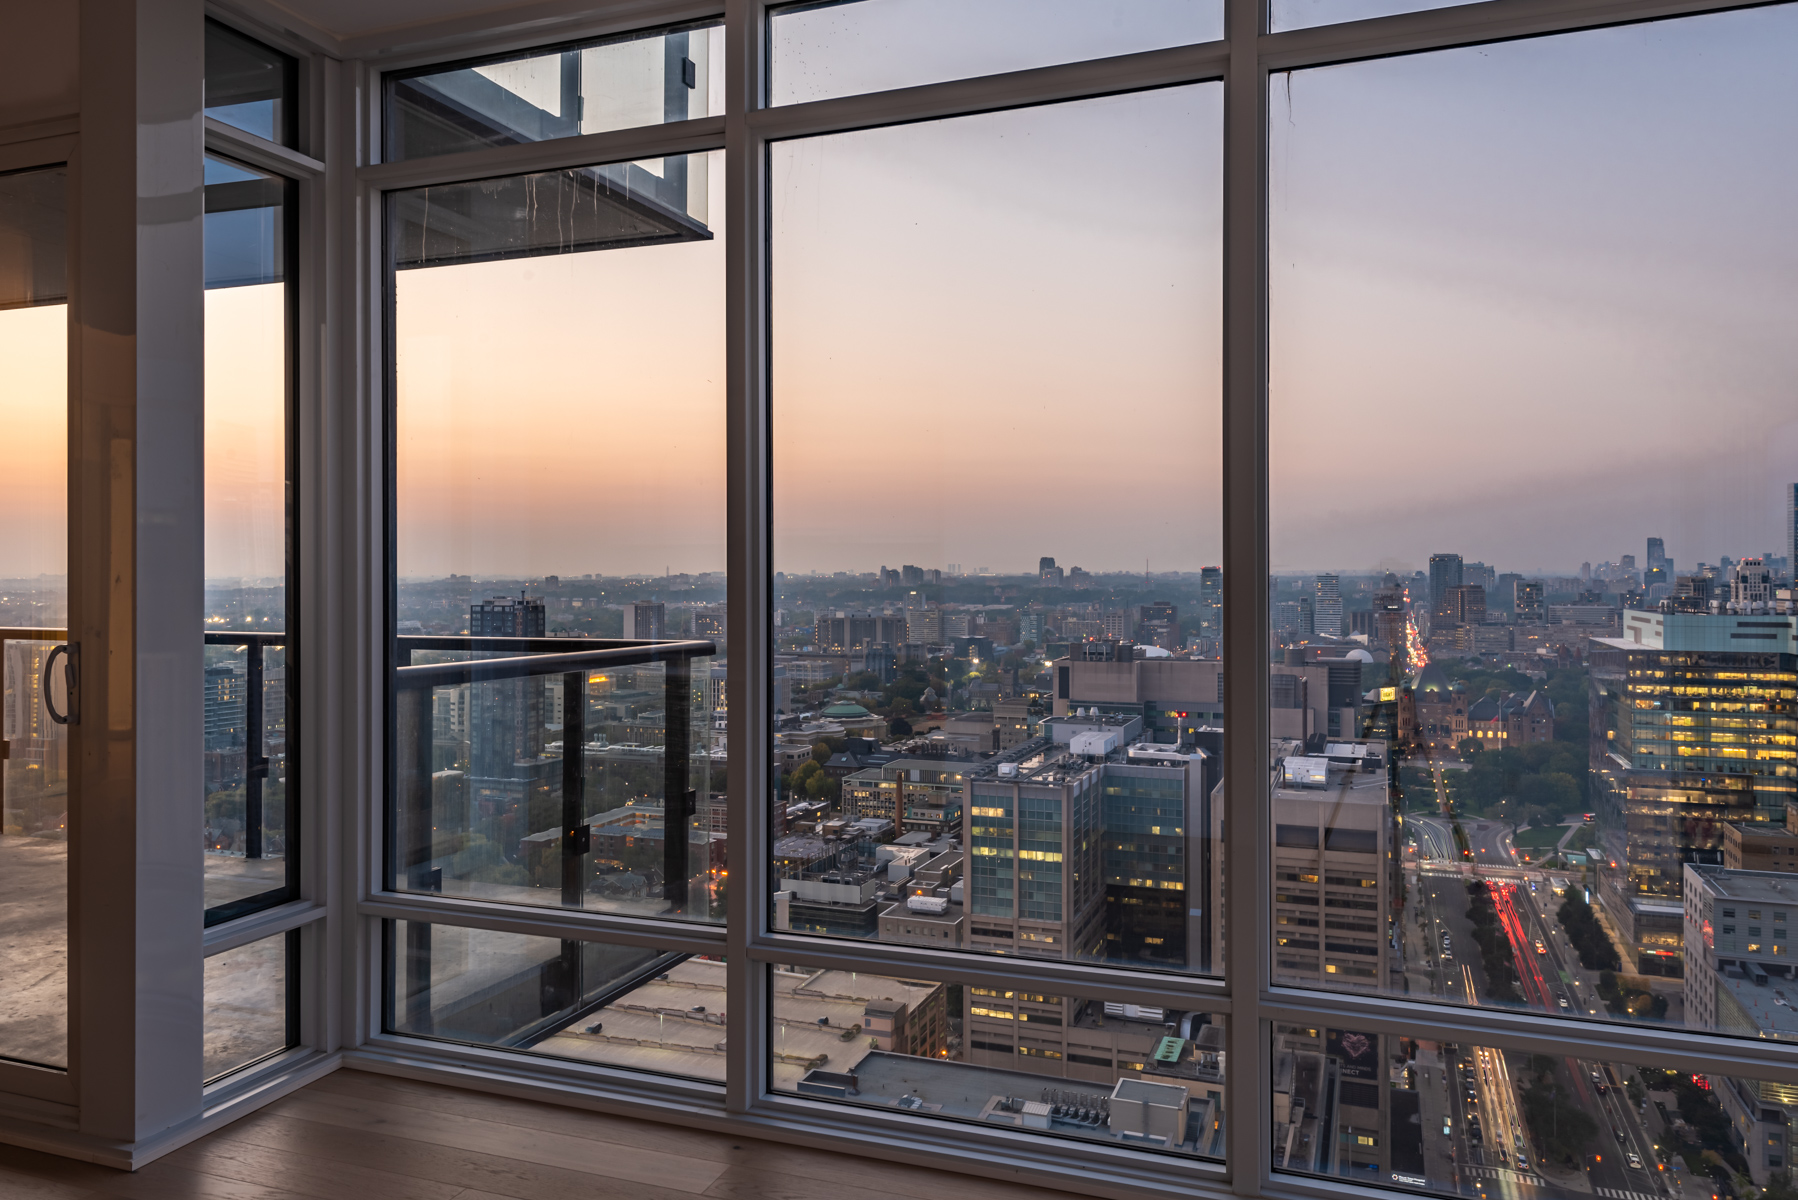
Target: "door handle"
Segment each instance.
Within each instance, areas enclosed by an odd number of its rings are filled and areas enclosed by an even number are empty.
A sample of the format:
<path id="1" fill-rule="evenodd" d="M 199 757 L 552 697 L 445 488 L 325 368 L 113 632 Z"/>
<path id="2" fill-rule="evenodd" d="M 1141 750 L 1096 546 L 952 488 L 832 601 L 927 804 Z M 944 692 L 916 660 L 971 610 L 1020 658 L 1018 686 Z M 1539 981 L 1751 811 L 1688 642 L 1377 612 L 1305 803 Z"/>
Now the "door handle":
<path id="1" fill-rule="evenodd" d="M 53 722 L 62 725 L 79 724 L 78 683 L 79 647 L 77 643 L 63 643 L 55 646 L 44 661 L 40 683 L 45 709 Z M 55 707 L 51 685 L 53 665 L 60 655 L 66 659 L 64 666 L 64 681 L 68 704 L 68 712 L 60 714 Z"/>

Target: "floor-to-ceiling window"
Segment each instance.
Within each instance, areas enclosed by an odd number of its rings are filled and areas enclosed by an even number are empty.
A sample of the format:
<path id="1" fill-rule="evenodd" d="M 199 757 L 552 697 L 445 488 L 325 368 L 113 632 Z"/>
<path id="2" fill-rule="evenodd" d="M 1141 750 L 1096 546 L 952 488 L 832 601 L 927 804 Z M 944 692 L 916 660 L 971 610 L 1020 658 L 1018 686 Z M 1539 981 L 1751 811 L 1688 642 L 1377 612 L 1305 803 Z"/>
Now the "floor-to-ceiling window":
<path id="1" fill-rule="evenodd" d="M 0 802 L 0 922 L 4 922 L 7 970 L 0 978 L 0 1058 L 62 1069 L 69 1065 L 68 992 L 68 817 L 69 811 L 67 518 L 68 170 L 59 165 L 0 174 L 0 435 L 7 464 L 0 472 Z"/>
<path id="2" fill-rule="evenodd" d="M 245 921 L 300 898 L 299 667 L 295 577 L 298 554 L 295 343 L 299 288 L 299 180 L 253 164 L 246 155 L 267 158 L 267 146 L 294 147 L 299 139 L 298 67 L 293 58 L 213 21 L 206 25 L 206 116 L 249 138 L 214 138 L 205 159 L 205 486 L 203 814 L 204 922 L 209 932 L 205 970 L 205 1077 L 209 1082 L 278 1054 L 298 1043 L 299 930 L 260 930 L 246 941 Z"/>
<path id="3" fill-rule="evenodd" d="M 510 174 L 504 161 L 385 195 L 391 341 L 390 803 L 382 868 L 389 887 L 413 901 L 412 915 L 382 924 L 383 1030 L 711 1079 L 722 1079 L 722 925 L 727 919 L 725 543 L 724 154 L 714 149 L 594 162 L 571 147 L 566 167 Z M 720 107 L 722 29 L 712 23 L 412 72 L 387 79 L 385 145 L 390 160 L 512 146 L 692 121 Z M 457 923 L 498 905 L 520 910 L 504 932 Z M 621 924 L 639 933 L 629 945 L 595 939 Z"/>

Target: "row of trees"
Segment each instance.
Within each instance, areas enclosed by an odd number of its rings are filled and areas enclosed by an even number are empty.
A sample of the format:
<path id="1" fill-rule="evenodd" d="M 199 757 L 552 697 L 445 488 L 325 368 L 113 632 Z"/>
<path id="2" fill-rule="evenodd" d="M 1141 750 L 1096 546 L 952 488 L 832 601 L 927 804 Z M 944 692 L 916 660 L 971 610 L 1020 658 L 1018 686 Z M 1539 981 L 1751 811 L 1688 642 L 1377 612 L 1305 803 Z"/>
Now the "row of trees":
<path id="1" fill-rule="evenodd" d="M 1510 941 L 1499 922 L 1488 884 L 1476 879 L 1468 884 L 1467 889 L 1470 903 L 1466 915 L 1473 927 L 1473 936 L 1480 950 L 1489 996 L 1498 1001 L 1515 1002 L 1520 1001 L 1519 978 Z"/>
<path id="2" fill-rule="evenodd" d="M 1564 901 L 1558 912 L 1558 917 L 1578 955 L 1582 966 L 1587 969 L 1614 972 L 1621 969 L 1622 964 L 1614 944 L 1602 928 L 1581 890 L 1574 886 L 1566 888 Z"/>

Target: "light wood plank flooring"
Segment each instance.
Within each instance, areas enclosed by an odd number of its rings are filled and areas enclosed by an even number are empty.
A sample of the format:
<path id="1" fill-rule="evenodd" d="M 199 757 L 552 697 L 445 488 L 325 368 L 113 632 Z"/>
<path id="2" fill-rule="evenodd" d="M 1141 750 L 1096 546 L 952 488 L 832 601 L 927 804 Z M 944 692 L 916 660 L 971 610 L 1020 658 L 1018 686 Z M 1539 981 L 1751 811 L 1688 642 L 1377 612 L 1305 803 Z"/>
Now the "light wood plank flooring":
<path id="1" fill-rule="evenodd" d="M 1068 1200 L 1068 1195 L 1015 1184 L 599 1114 L 344 1069 L 132 1174 L 0 1145 L 0 1195 L 10 1200 L 76 1200 L 83 1197 L 127 1197 L 144 1200 L 561 1200 L 683 1200 L 692 1196 L 732 1200 L 891 1200 L 978 1195 L 984 1200 Z"/>

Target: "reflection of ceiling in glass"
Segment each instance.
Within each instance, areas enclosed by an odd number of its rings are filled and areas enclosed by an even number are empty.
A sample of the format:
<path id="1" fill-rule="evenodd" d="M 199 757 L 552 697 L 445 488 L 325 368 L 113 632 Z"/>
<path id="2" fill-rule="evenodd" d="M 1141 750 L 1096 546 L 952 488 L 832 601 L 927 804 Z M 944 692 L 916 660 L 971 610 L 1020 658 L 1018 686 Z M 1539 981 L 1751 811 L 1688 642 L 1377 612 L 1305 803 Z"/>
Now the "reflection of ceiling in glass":
<path id="1" fill-rule="evenodd" d="M 67 171 L 62 167 L 0 175 L 0 309 L 64 302 L 67 298 L 66 201 Z"/>
<path id="2" fill-rule="evenodd" d="M 657 161 L 660 175 L 639 163 L 614 164 L 415 189 L 393 195 L 391 212 L 394 264 L 397 269 L 709 239 L 713 236 L 702 220 L 705 205 L 689 206 L 689 196 L 703 197 L 706 185 L 704 156 L 678 156 Z"/>

